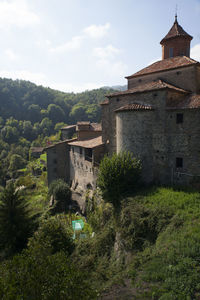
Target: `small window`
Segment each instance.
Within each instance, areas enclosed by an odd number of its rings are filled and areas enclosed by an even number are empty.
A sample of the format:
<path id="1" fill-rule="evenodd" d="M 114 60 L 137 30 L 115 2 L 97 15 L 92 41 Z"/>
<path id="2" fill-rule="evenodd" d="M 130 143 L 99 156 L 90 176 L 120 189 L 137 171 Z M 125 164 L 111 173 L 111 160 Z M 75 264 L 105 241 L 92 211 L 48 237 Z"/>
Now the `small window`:
<path id="1" fill-rule="evenodd" d="M 80 153 L 82 156 L 82 148 L 80 146 Z"/>
<path id="2" fill-rule="evenodd" d="M 183 166 L 183 158 L 177 157 L 176 160 L 176 168 L 182 168 Z"/>
<path id="3" fill-rule="evenodd" d="M 181 113 L 177 113 L 176 118 L 176 123 L 179 124 L 183 123 L 183 114 Z"/>
<path id="4" fill-rule="evenodd" d="M 173 53 L 173 48 L 170 48 L 169 51 L 169 56 L 170 58 L 174 56 Z"/>
<path id="5" fill-rule="evenodd" d="M 74 154 L 74 148 L 72 146 L 72 151 Z"/>

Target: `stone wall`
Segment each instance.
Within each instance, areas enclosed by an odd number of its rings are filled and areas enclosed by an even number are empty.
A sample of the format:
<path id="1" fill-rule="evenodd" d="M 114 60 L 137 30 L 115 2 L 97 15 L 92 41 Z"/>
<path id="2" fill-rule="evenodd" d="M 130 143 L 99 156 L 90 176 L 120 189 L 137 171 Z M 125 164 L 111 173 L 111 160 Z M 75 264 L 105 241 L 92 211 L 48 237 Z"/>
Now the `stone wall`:
<path id="1" fill-rule="evenodd" d="M 171 180 L 175 183 L 183 183 L 187 184 L 194 180 L 194 177 L 200 175 L 200 138 L 199 140 L 200 132 L 200 111 L 196 109 L 192 109 L 188 110 L 181 110 L 167 111 L 167 136 L 166 136 L 168 148 L 168 164 L 170 169 L 173 174 L 173 178 Z M 176 116 L 179 112 L 183 114 L 183 123 L 179 124 L 176 124 Z M 176 168 L 176 158 L 178 157 L 183 159 L 183 168 Z M 180 173 L 186 173 L 181 175 Z"/>
<path id="2" fill-rule="evenodd" d="M 102 135 L 102 132 L 100 131 L 86 130 L 88 131 L 84 130 L 79 131 L 77 132 L 78 138 L 78 140 L 90 139 L 95 138 Z"/>
<path id="3" fill-rule="evenodd" d="M 155 122 L 155 118 L 156 116 L 154 111 L 124 111 L 122 112 L 118 112 L 116 116 L 116 122 L 117 144 L 117 153 L 124 151 L 131 151 L 135 157 L 142 161 L 143 171 L 143 179 L 147 182 L 153 181 L 153 160 L 152 137 L 152 127 Z"/>
<path id="4" fill-rule="evenodd" d="M 72 125 L 70 126 L 69 126 L 65 128 L 61 128 L 61 140 L 71 139 L 72 137 L 76 132 L 76 125 Z"/>
<path id="5" fill-rule="evenodd" d="M 197 79 L 197 91 L 196 91 L 199 95 L 200 93 L 200 67 L 199 65 L 196 69 Z"/>
<path id="6" fill-rule="evenodd" d="M 133 88 L 141 84 L 149 82 L 156 80 L 161 79 L 171 84 L 189 91 L 196 92 L 197 87 L 196 84 L 196 67 L 192 65 L 192 66 L 183 67 L 181 68 L 177 68 L 173 70 L 167 70 L 150 74 L 143 75 L 135 77 L 128 79 L 128 89 Z"/>
<path id="7" fill-rule="evenodd" d="M 132 151 L 134 155 L 142 160 L 143 168 L 143 178 L 145 182 L 149 182 L 153 181 L 160 184 L 189 184 L 196 177 L 200 175 L 200 121 L 200 112 L 198 109 L 170 110 L 166 110 L 164 104 L 159 106 L 153 111 L 129 111 L 117 112 L 116 117 L 117 124 L 116 128 L 117 134 L 117 152 L 124 150 Z M 164 96 L 168 97 L 168 101 L 176 95 L 172 92 L 167 92 L 163 95 L 159 94 L 160 103 L 162 104 L 164 100 Z M 177 114 L 183 114 L 183 123 L 177 123 Z M 177 167 L 177 158 L 182 159 L 183 167 Z"/>
<path id="8" fill-rule="evenodd" d="M 102 123 L 103 141 L 109 141 L 109 152 L 111 153 L 116 151 L 116 115 L 115 110 L 127 104 L 133 103 L 135 102 L 143 104 L 151 104 L 156 107 L 160 110 L 165 107 L 166 99 L 166 91 L 161 90 L 159 91 L 154 91 L 123 96 L 113 97 L 109 99 L 109 105 L 104 105 L 104 107 L 107 106 L 107 108 L 103 110 L 102 117 Z M 162 118 L 161 113 L 156 112 L 157 115 L 156 115 L 159 121 Z M 162 127 L 163 127 L 161 123 L 160 125 Z"/>
<path id="9" fill-rule="evenodd" d="M 94 159 L 85 159 L 85 153 L 86 149 L 75 146 L 71 146 L 70 153 L 70 179 L 72 186 L 72 188 L 76 190 L 83 191 L 87 189 L 88 188 L 96 188 L 97 170 L 94 166 L 92 160 Z"/>
<path id="10" fill-rule="evenodd" d="M 53 146 L 46 148 L 47 156 L 47 160 L 48 180 L 48 185 L 50 185 L 50 184 L 53 180 L 60 179 L 60 178 L 67 182 L 69 182 L 70 177 L 69 176 L 69 170 L 70 172 L 69 165 L 69 147 L 67 143 L 63 142 L 62 142 Z"/>
<path id="11" fill-rule="evenodd" d="M 183 37 L 179 37 L 174 39 L 169 39 L 169 40 L 164 42 L 164 45 L 162 45 L 162 59 L 165 59 L 170 57 L 170 48 L 173 48 L 173 57 L 183 55 L 190 57 L 190 40 L 186 39 L 181 38 Z"/>

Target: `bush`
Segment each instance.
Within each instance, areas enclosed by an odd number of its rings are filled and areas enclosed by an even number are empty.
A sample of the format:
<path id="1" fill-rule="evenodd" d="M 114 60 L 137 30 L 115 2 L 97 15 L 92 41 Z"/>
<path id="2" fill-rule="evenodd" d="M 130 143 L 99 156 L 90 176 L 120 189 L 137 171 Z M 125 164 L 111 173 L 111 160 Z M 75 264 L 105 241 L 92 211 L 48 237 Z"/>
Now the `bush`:
<path id="1" fill-rule="evenodd" d="M 133 155 L 129 152 L 123 152 L 118 154 L 114 153 L 111 157 L 105 156 L 100 164 L 98 178 L 97 183 L 102 191 L 104 199 L 109 202 L 113 203 L 114 207 L 116 208 L 120 206 L 120 196 L 125 193 L 130 191 L 134 191 L 139 182 L 141 173 L 141 165 L 140 161 L 133 157 Z"/>
<path id="2" fill-rule="evenodd" d="M 11 299 L 48 300 L 46 299 L 61 300 L 79 300 L 80 298 L 84 300 L 88 299 L 96 299 L 96 292 L 91 287 L 91 283 L 88 279 L 88 274 L 85 272 L 80 272 L 77 266 L 74 266 L 72 262 L 66 257 L 65 253 L 61 252 L 56 253 L 53 255 L 44 255 L 41 253 L 33 253 L 25 250 L 22 255 L 15 256 L 12 260 L 2 263 L 0 267 L 0 299 L 4 300 Z"/>
<path id="3" fill-rule="evenodd" d="M 47 254 L 54 254 L 59 251 L 63 251 L 67 256 L 73 252 L 74 248 L 74 242 L 72 238 L 73 234 L 73 232 L 71 226 L 65 222 L 65 219 L 61 216 L 63 215 L 58 215 L 54 217 L 51 217 L 42 221 L 40 226 L 38 230 L 30 240 L 29 243 L 29 248 L 32 249 L 40 249 L 40 251 L 44 251 Z"/>
<path id="4" fill-rule="evenodd" d="M 59 179 L 54 181 L 50 184 L 49 191 L 49 195 L 53 195 L 54 199 L 56 200 L 55 207 L 56 212 L 60 212 L 67 211 L 71 200 L 71 192 L 70 188 L 67 183 L 62 180 L 63 179 Z"/>

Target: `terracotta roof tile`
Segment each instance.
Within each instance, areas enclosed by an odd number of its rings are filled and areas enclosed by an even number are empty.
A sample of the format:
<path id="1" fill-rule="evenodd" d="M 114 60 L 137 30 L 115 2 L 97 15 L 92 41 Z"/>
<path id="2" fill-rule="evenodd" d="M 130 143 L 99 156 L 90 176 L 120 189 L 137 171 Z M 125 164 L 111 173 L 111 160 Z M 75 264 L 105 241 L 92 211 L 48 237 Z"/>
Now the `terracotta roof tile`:
<path id="1" fill-rule="evenodd" d="M 95 131 L 102 131 L 102 127 L 101 123 L 91 123 L 90 126 L 91 124 L 90 130 Z"/>
<path id="2" fill-rule="evenodd" d="M 76 125 L 90 125 L 90 121 L 80 121 L 76 123 L 78 124 Z"/>
<path id="3" fill-rule="evenodd" d="M 107 98 L 111 97 L 123 95 L 127 95 L 131 94 L 138 93 L 146 92 L 156 90 L 165 89 L 169 88 L 168 89 L 176 90 L 178 92 L 184 93 L 188 93 L 188 91 L 184 90 L 173 85 L 169 84 L 164 81 L 160 80 L 156 80 L 158 81 L 154 81 L 142 84 L 131 89 L 125 90 L 127 91 L 117 92 L 106 96 L 109 97 Z"/>
<path id="4" fill-rule="evenodd" d="M 53 148 L 57 146 L 58 145 L 64 144 L 68 144 L 70 142 L 77 140 L 77 138 L 72 138 L 74 139 L 67 139 L 63 141 L 61 141 L 52 145 L 48 146 L 43 149 L 43 152 L 51 148 Z"/>
<path id="5" fill-rule="evenodd" d="M 77 126 L 75 125 L 67 125 L 69 126 L 62 127 L 61 130 L 65 129 L 65 130 L 69 129 L 74 128 Z"/>
<path id="6" fill-rule="evenodd" d="M 68 144 L 72 146 L 77 146 L 85 148 L 94 148 L 104 144 L 102 141 L 102 136 L 99 136 L 99 137 L 91 139 L 79 141 L 69 142 Z"/>
<path id="7" fill-rule="evenodd" d="M 199 64 L 199 62 L 192 59 L 188 57 L 184 56 L 177 56 L 175 57 L 174 57 L 158 61 L 135 73 L 133 75 L 126 77 L 128 79 L 133 77 L 137 77 L 143 75 L 164 71 L 172 69 L 180 68 L 181 67 L 185 67 L 190 65 Z"/>
<path id="8" fill-rule="evenodd" d="M 109 100 L 107 99 L 106 99 L 101 103 L 99 104 L 101 105 L 105 105 L 109 104 Z"/>
<path id="9" fill-rule="evenodd" d="M 162 44 L 167 40 L 177 37 L 182 37 L 186 38 L 190 40 L 192 40 L 193 37 L 191 36 L 185 31 L 184 30 L 178 23 L 176 19 L 173 25 L 167 35 L 161 40 L 160 44 Z"/>
<path id="10" fill-rule="evenodd" d="M 170 98 L 167 102 L 166 107 L 167 110 L 176 109 L 189 109 L 200 108 L 200 95 L 194 94 L 196 95 L 192 95 L 188 96 L 183 100 L 177 100 L 179 99 L 174 100 L 170 100 Z"/>
<path id="11" fill-rule="evenodd" d="M 153 110 L 154 108 L 150 105 L 143 104 L 137 103 L 132 103 L 134 104 L 129 104 L 121 107 L 118 109 L 114 111 L 117 112 L 126 111 L 137 110 Z"/>
<path id="12" fill-rule="evenodd" d="M 31 149 L 30 149 L 32 153 L 38 153 L 43 152 L 43 149 L 45 148 L 41 147 L 31 147 Z"/>

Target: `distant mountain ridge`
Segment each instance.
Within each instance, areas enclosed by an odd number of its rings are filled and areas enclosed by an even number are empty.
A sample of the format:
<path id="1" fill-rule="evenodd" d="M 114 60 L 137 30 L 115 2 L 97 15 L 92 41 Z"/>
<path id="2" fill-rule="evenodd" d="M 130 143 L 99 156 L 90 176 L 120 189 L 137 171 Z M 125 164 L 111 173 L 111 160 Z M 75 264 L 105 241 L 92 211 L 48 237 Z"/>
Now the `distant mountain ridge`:
<path id="1" fill-rule="evenodd" d="M 107 90 L 111 89 L 119 91 L 123 91 L 127 90 L 127 85 L 116 85 L 114 86 L 105 86 L 101 88 L 105 89 L 109 89 Z"/>

